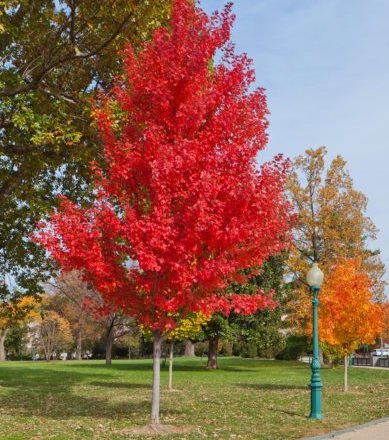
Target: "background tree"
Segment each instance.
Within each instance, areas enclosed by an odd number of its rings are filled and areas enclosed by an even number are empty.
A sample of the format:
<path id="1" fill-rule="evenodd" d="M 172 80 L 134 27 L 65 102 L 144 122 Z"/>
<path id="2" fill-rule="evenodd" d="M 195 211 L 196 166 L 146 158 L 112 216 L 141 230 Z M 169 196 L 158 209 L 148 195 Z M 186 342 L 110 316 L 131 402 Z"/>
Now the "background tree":
<path id="1" fill-rule="evenodd" d="M 371 251 L 368 246 L 370 241 L 376 237 L 376 228 L 370 219 L 366 216 L 367 202 L 366 196 L 354 188 L 352 179 L 346 168 L 346 162 L 341 156 L 337 156 L 326 169 L 325 159 L 326 150 L 323 146 L 315 150 L 307 150 L 304 155 L 297 157 L 293 163 L 293 168 L 288 180 L 288 189 L 289 197 L 298 215 L 298 221 L 294 230 L 294 245 L 291 250 L 288 262 L 290 272 L 294 279 L 293 287 L 295 292 L 291 299 L 289 319 L 291 327 L 297 330 L 305 330 L 309 308 L 309 290 L 305 284 L 304 280 L 309 267 L 313 261 L 319 262 L 326 277 L 330 275 L 330 271 L 339 259 L 361 257 L 363 266 L 374 283 L 372 287 L 376 299 L 383 299 L 385 284 L 383 277 L 385 269 L 380 259 L 379 251 Z"/>
<path id="2" fill-rule="evenodd" d="M 260 289 L 270 293 L 278 306 L 256 311 L 253 315 L 246 316 L 238 313 L 232 313 L 227 317 L 217 313 L 204 327 L 204 334 L 209 343 L 207 369 L 218 369 L 217 358 L 221 341 L 233 343 L 234 353 L 249 357 L 261 356 L 266 357 L 272 357 L 283 348 L 283 320 L 289 295 L 289 287 L 284 281 L 286 253 L 268 258 L 259 270 L 248 269 L 244 270 L 249 279 L 244 284 L 233 283 L 229 286 L 228 291 L 238 295 L 251 295 Z"/>
<path id="3" fill-rule="evenodd" d="M 29 330 L 27 323 L 22 323 L 18 325 L 14 325 L 8 330 L 6 338 L 4 343 L 6 356 L 10 359 L 21 360 L 29 357 L 28 349 L 27 348 L 30 341 L 30 337 Z"/>
<path id="4" fill-rule="evenodd" d="M 277 302 L 277 307 L 258 311 L 254 314 L 246 317 L 238 314 L 234 314 L 229 318 L 230 324 L 234 330 L 234 335 L 235 343 L 240 344 L 240 352 L 242 356 L 259 357 L 269 358 L 274 357 L 284 348 L 285 342 L 285 318 L 287 310 L 287 305 L 290 299 L 291 293 L 290 285 L 285 281 L 287 253 L 283 253 L 269 258 L 262 266 L 258 274 L 252 276 L 245 285 L 233 285 L 232 287 L 236 293 L 240 292 L 245 293 L 252 292 L 256 289 L 261 289 L 265 291 L 273 292 L 273 299 Z"/>
<path id="5" fill-rule="evenodd" d="M 361 345 L 373 343 L 386 327 L 388 316 L 388 307 L 374 302 L 374 297 L 371 289 L 372 283 L 368 275 L 362 267 L 361 259 L 349 259 L 335 266 L 323 286 L 320 297 L 319 320 L 319 332 L 321 341 L 329 345 L 332 351 L 344 357 L 344 391 L 348 390 L 347 370 L 348 362 L 348 356 Z"/>
<path id="6" fill-rule="evenodd" d="M 138 357 L 140 352 L 141 344 L 141 330 L 137 324 L 133 321 L 129 332 L 119 338 L 115 341 L 117 346 L 120 348 L 126 348 L 128 355 L 128 359 L 132 359 L 134 357 Z"/>
<path id="7" fill-rule="evenodd" d="M 6 358 L 4 343 L 9 330 L 12 328 L 23 326 L 30 321 L 39 317 L 39 303 L 36 298 L 29 296 L 15 298 L 10 301 L 0 301 L 0 361 L 4 361 Z"/>
<path id="8" fill-rule="evenodd" d="M 215 313 L 212 317 L 203 328 L 204 334 L 207 341 L 208 339 L 208 354 L 207 369 L 218 369 L 218 356 L 220 345 L 221 340 L 228 341 L 232 341 L 234 337 L 234 333 L 232 328 L 229 322 L 228 317 L 220 313 Z"/>
<path id="9" fill-rule="evenodd" d="M 130 336 L 136 334 L 138 331 L 138 327 L 136 321 L 132 318 L 127 316 L 119 311 L 115 311 L 117 312 L 112 312 L 106 315 L 101 315 L 100 319 L 105 329 L 105 357 L 106 365 L 111 365 L 112 361 L 112 351 L 114 342 L 126 336 Z"/>
<path id="10" fill-rule="evenodd" d="M 125 50 L 125 75 L 96 112 L 105 146 L 106 170 L 96 172 L 96 200 L 87 210 L 63 198 L 59 211 L 51 216 L 50 224 L 42 227 L 38 238 L 65 270 L 82 270 L 84 280 L 104 297 L 154 332 L 152 425 L 159 426 L 160 359 L 163 333 L 175 327 L 176 323 L 172 316 L 184 317 L 191 312 L 209 313 L 231 309 L 243 314 L 269 306 L 273 302 L 260 292 L 256 295 L 223 295 L 224 289 L 231 281 L 244 279 L 241 268 L 259 266 L 269 255 L 280 252 L 284 247 L 289 224 L 289 204 L 284 201 L 283 189 L 286 165 L 280 157 L 256 170 L 256 154 L 266 145 L 267 110 L 263 89 L 250 90 L 254 77 L 250 59 L 235 55 L 229 41 L 233 18 L 229 6 L 220 14 L 215 14 L 210 18 L 192 3 L 185 0 L 175 0 L 171 27 L 159 28 L 138 55 L 130 45 Z M 217 49 L 223 53 L 220 63 L 209 69 Z M 123 114 L 118 124 L 113 107 L 120 108 Z"/>
<path id="11" fill-rule="evenodd" d="M 50 310 L 45 312 L 43 316 L 34 323 L 33 330 L 34 335 L 33 338 L 33 344 L 36 351 L 43 353 L 47 361 L 53 359 L 54 355 L 59 355 L 61 351 L 69 349 L 73 341 L 73 339 L 69 322 L 53 311 Z"/>
<path id="12" fill-rule="evenodd" d="M 203 327 L 207 321 L 209 321 L 210 317 L 203 314 L 204 313 L 199 312 L 180 320 L 177 324 L 175 329 L 166 334 L 166 338 L 169 343 L 169 364 L 168 385 L 168 389 L 172 391 L 173 356 L 174 358 L 174 345 L 176 341 L 193 340 L 191 341 L 200 339 L 203 332 Z"/>
<path id="13" fill-rule="evenodd" d="M 129 336 L 138 332 L 138 327 L 134 319 L 128 316 L 121 310 L 113 304 L 108 302 L 95 290 L 90 285 L 83 281 L 80 272 L 73 270 L 74 271 L 61 273 L 57 278 L 55 283 L 50 285 L 57 293 L 56 297 L 51 297 L 51 309 L 58 313 L 70 322 L 73 334 L 77 337 L 77 352 L 82 343 L 82 335 L 92 337 L 94 344 L 98 339 L 103 340 L 106 365 L 111 365 L 112 361 L 112 353 L 114 342 L 125 336 Z M 64 306 L 64 298 L 57 294 L 63 294 L 67 299 Z"/>
<path id="14" fill-rule="evenodd" d="M 56 277 L 54 281 L 46 283 L 50 288 L 50 294 L 49 298 L 48 309 L 55 312 L 62 317 L 69 323 L 74 340 L 76 344 L 76 359 L 82 359 L 82 349 L 87 343 L 90 351 L 99 340 L 103 340 L 106 365 L 111 365 L 112 361 L 112 352 L 114 343 L 125 336 L 130 336 L 138 333 L 138 327 L 134 320 L 123 314 L 120 310 L 116 309 L 110 304 L 104 301 L 102 297 L 82 280 L 81 274 L 77 271 L 64 272 Z"/>
<path id="15" fill-rule="evenodd" d="M 76 270 L 68 273 L 64 273 L 55 278 L 54 282 L 49 284 L 50 290 L 50 309 L 57 313 L 69 322 L 74 340 L 76 344 L 76 359 L 81 360 L 83 350 L 92 349 L 94 343 L 102 332 L 101 324 L 93 309 L 87 306 L 90 299 L 97 296 L 82 280 L 80 275 Z"/>
<path id="16" fill-rule="evenodd" d="M 104 0 L 97 2 L 89 0 L 27 0 L 17 1 L 11 0 L 0 3 L 0 209 L 0 271 L 10 277 L 4 288 L 6 297 L 15 285 L 32 293 L 40 290 L 39 280 L 49 267 L 44 255 L 29 239 L 33 226 L 43 214 L 52 209 L 58 190 L 77 201 L 87 191 L 90 173 L 88 165 L 91 160 L 102 161 L 101 146 L 92 123 L 90 100 L 102 88 L 106 90 L 111 84 L 120 67 L 116 54 L 127 40 L 137 47 L 150 36 L 153 29 L 166 21 L 170 13 L 171 0 L 159 0 L 134 2 L 126 0 Z"/>

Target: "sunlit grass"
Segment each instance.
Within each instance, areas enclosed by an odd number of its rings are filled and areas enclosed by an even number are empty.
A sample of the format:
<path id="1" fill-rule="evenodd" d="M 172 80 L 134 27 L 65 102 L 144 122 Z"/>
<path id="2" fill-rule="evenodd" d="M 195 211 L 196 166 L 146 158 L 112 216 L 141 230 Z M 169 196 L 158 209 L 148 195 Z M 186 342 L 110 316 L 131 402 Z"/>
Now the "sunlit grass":
<path id="1" fill-rule="evenodd" d="M 161 414 L 162 423 L 188 427 L 188 433 L 164 438 L 190 439 L 209 438 L 232 439 L 295 439 L 371 420 L 389 415 L 389 371 L 350 368 L 350 393 L 342 393 L 342 369 L 322 369 L 324 389 L 323 407 L 325 419 L 321 422 L 308 420 L 309 406 L 309 387 L 310 370 L 307 365 L 291 362 L 263 361 L 227 358 L 220 361 L 220 371 L 206 371 L 200 359 L 178 359 L 175 363 L 174 381 L 175 391 L 170 392 L 166 389 L 167 367 L 163 368 Z M 134 438 L 145 439 L 150 437 L 135 437 L 131 429 L 148 423 L 151 392 L 151 360 L 134 361 L 114 361 L 112 366 L 107 367 L 100 361 L 64 362 L 7 362 L 0 365 L 0 439 L 129 439 Z"/>

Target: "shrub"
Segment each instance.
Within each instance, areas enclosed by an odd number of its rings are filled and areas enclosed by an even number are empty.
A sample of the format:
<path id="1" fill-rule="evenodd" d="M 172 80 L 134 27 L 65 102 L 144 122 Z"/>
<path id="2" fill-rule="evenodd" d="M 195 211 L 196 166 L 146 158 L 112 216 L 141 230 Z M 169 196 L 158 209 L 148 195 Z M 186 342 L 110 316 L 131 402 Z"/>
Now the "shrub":
<path id="1" fill-rule="evenodd" d="M 241 356 L 245 358 L 253 358 L 257 357 L 257 344 L 254 342 L 250 342 L 242 342 L 242 346 Z"/>
<path id="2" fill-rule="evenodd" d="M 276 359 L 285 360 L 297 360 L 301 356 L 307 353 L 309 350 L 308 337 L 304 336 L 291 335 L 287 337 L 286 342 L 285 348 L 276 355 Z"/>

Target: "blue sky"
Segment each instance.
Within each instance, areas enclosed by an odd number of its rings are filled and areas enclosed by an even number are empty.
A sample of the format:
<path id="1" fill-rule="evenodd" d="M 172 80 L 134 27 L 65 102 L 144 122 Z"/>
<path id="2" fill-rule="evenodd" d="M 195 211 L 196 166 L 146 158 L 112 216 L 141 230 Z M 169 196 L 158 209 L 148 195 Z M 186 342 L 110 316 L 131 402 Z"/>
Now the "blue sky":
<path id="1" fill-rule="evenodd" d="M 280 151 L 291 158 L 301 153 L 306 149 L 326 145 L 329 159 L 340 153 L 345 159 L 356 188 L 366 194 L 369 200 L 368 214 L 380 230 L 377 241 L 371 246 L 381 249 L 383 262 L 389 266 L 389 91 L 389 0 L 235 0 L 234 11 L 237 17 L 232 38 L 239 52 L 246 52 L 254 61 L 258 85 L 266 88 L 270 112 L 270 140 L 268 148 L 262 157 L 265 161 Z M 201 5 L 208 12 L 222 7 L 226 1 L 214 0 L 202 0 Z M 386 277 L 389 282 L 389 272 Z"/>

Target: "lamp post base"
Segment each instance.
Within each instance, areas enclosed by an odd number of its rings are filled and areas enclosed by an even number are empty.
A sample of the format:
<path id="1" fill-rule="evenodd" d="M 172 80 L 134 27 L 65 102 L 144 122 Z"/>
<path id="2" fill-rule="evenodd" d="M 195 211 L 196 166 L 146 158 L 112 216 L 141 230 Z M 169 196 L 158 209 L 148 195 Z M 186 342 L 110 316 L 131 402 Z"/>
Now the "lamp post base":
<path id="1" fill-rule="evenodd" d="M 321 405 L 322 385 L 320 379 L 316 382 L 315 380 L 311 385 L 311 411 L 309 417 L 310 419 L 321 420 L 323 419 L 323 417 Z M 314 381 L 315 379 L 317 380 L 315 376 Z"/>
<path id="2" fill-rule="evenodd" d="M 323 415 L 321 414 L 310 414 L 309 419 L 316 420 L 323 420 Z"/>

